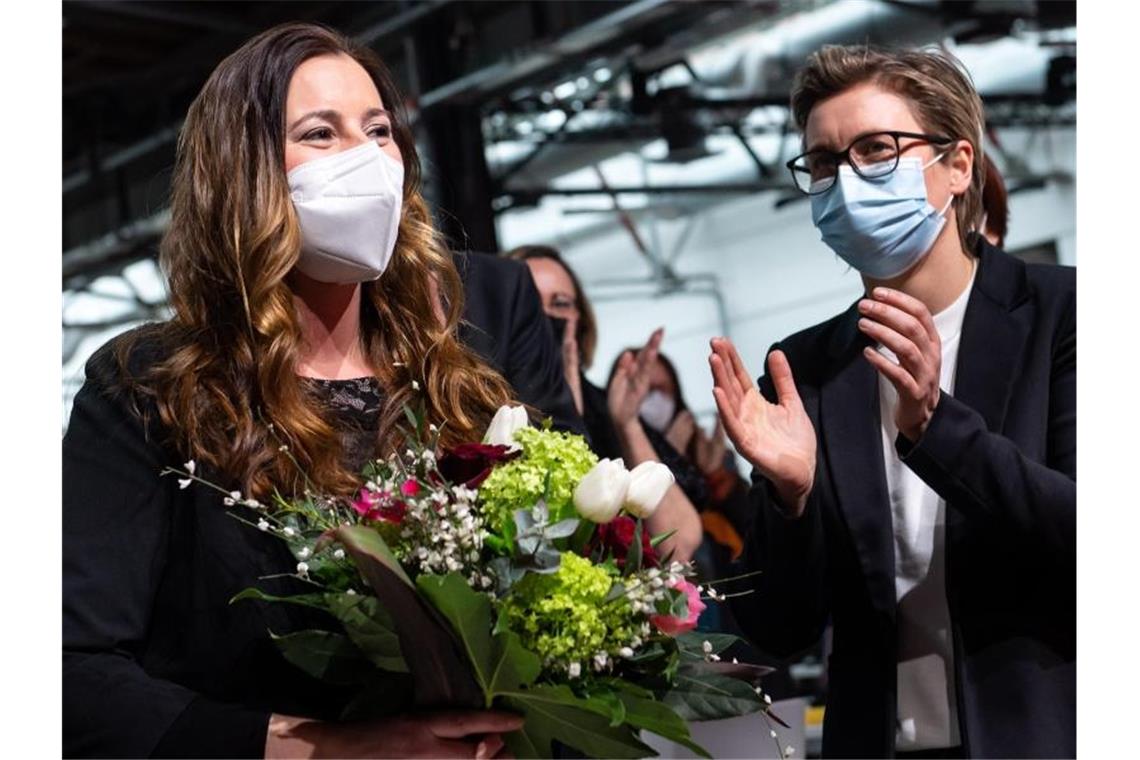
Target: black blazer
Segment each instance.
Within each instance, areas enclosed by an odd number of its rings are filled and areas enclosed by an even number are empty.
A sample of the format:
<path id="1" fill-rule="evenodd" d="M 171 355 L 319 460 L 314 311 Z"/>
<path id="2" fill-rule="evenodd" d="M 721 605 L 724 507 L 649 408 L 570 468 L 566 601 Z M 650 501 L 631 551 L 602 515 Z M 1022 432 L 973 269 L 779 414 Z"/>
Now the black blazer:
<path id="1" fill-rule="evenodd" d="M 527 266 L 521 262 L 481 253 L 456 253 L 454 260 L 464 284 L 465 299 L 464 318 L 458 333 L 464 344 L 473 349 L 504 376 L 516 391 L 518 399 L 552 418 L 554 428 L 585 435 L 585 426 L 575 407 L 569 387 L 565 381 L 560 349 Z"/>
<path id="2" fill-rule="evenodd" d="M 329 625 L 301 607 L 253 602 L 227 603 L 233 595 L 254 583 L 275 594 L 311 591 L 290 578 L 256 582 L 262 576 L 291 572 L 296 563 L 282 541 L 236 520 L 231 511 L 255 523 L 258 517 L 246 508 L 225 509 L 217 493 L 197 484 L 181 491 L 174 477 L 159 477 L 162 468 L 183 466 L 158 424 L 144 425 L 132 410 L 132 400 L 116 390 L 121 374 L 112 352 L 118 337 L 88 360 L 87 380 L 76 396 L 63 445 L 63 617 L 63 756 L 68 757 L 262 757 L 270 712 L 334 718 L 344 703 L 342 696 L 285 662 L 267 635 Z M 130 371 L 135 375 L 162 355 L 153 341 L 142 339 L 131 354 Z M 153 421 L 155 409 L 142 405 Z"/>
<path id="3" fill-rule="evenodd" d="M 299 606 L 227 601 L 262 576 L 291 572 L 296 563 L 281 541 L 235 520 L 229 511 L 257 521 L 250 509 L 224 509 L 217 494 L 197 485 L 181 491 L 173 477 L 159 478 L 161 468 L 183 464 L 145 402 L 152 424 L 144 424 L 132 411 L 132 400 L 118 392 L 120 372 L 112 353 L 118 337 L 95 353 L 86 367 L 87 380 L 76 397 L 63 446 L 63 744 L 64 756 L 108 756 L 261 757 L 271 712 L 330 718 L 337 716 L 347 696 L 316 681 L 284 661 L 266 634 L 337 625 Z M 581 432 L 582 427 L 563 377 L 560 354 L 525 265 L 482 255 L 456 258 L 466 285 L 467 321 L 460 336 L 506 376 L 521 399 L 553 417 L 557 427 Z M 136 375 L 164 355 L 153 340 L 138 341 L 128 369 Z M 311 590 L 284 578 L 258 583 L 264 590 L 281 595 Z"/>
<path id="4" fill-rule="evenodd" d="M 970 757 L 1075 757 L 1076 593 L 1076 269 L 1026 264 L 979 240 L 979 267 L 961 333 L 954 397 L 943 393 L 925 434 L 913 447 L 900 436 L 895 445 L 903 461 L 946 501 L 946 581 L 953 636 L 958 717 L 965 750 Z M 781 341 L 819 442 L 815 484 L 802 519 L 786 520 L 772 507 L 769 483 L 753 473 L 756 520 L 747 544 L 748 564 L 764 572 L 753 581 L 756 593 L 733 600 L 737 618 L 761 648 L 784 657 L 814 644 L 830 618 L 833 628 L 823 752 L 834 757 L 893 757 L 896 716 L 896 601 L 892 522 L 883 462 L 876 372 L 860 353 L 869 342 L 855 326 L 859 316 L 854 305 L 841 315 Z M 774 402 L 775 394 L 768 377 L 761 377 L 761 393 Z"/>

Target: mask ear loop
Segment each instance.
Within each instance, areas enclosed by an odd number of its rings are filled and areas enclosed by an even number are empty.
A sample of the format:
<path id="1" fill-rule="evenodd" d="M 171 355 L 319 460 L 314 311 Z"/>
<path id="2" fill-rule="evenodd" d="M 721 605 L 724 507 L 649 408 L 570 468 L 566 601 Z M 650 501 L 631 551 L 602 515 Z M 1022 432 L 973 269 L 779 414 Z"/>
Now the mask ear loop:
<path id="1" fill-rule="evenodd" d="M 929 162 L 923 165 L 923 171 L 936 163 L 949 153 L 948 150 L 938 154 Z M 947 201 L 938 213 L 939 216 L 944 216 L 955 198 L 954 194 L 951 194 Z"/>

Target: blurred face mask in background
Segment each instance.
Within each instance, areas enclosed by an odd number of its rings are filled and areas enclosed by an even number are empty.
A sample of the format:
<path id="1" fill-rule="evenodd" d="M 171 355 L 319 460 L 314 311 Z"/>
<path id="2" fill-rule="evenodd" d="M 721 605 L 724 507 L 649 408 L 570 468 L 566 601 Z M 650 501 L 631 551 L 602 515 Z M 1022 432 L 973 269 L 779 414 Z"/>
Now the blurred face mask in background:
<path id="1" fill-rule="evenodd" d="M 378 279 L 389 265 L 395 246 L 401 217 L 404 169 L 402 163 L 388 155 L 373 141 L 336 154 L 309 161 L 294 168 L 287 176 L 293 203 L 299 219 L 303 240 L 301 255 L 296 266 L 304 274 L 318 281 L 330 283 L 356 283 Z"/>
<path id="2" fill-rule="evenodd" d="M 643 400 L 639 409 L 639 415 L 644 422 L 659 432 L 663 433 L 667 430 L 675 415 L 676 409 L 676 403 L 672 397 L 655 389 L 650 391 Z"/>
<path id="3" fill-rule="evenodd" d="M 548 314 L 547 318 L 551 325 L 556 342 L 561 345 L 565 338 L 565 333 L 568 323 L 566 319 L 550 316 Z"/>
<path id="4" fill-rule="evenodd" d="M 924 165 L 919 158 L 900 158 L 896 169 L 885 177 L 869 179 L 859 175 L 850 166 L 841 165 L 833 186 L 828 191 L 812 196 L 812 218 L 825 243 L 849 265 L 870 278 L 882 280 L 893 278 L 907 271 L 929 252 L 946 222 L 945 213 L 953 199 L 953 194 L 940 212 L 928 203 L 924 175 L 925 169 L 939 160 L 941 155 Z"/>

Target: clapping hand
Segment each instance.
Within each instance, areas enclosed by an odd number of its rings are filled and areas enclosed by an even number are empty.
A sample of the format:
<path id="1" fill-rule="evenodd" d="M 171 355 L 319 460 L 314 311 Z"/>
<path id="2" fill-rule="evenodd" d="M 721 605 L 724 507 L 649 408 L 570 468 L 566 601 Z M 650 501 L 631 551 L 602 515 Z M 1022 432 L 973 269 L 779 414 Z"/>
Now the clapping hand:
<path id="1" fill-rule="evenodd" d="M 621 357 L 608 389 L 607 397 L 609 411 L 615 425 L 620 428 L 628 425 L 637 420 L 641 404 L 650 389 L 650 374 L 663 338 L 664 328 L 658 328 L 651 335 L 644 347 L 635 354 L 627 351 Z"/>
<path id="2" fill-rule="evenodd" d="M 712 352 L 709 359 L 714 381 L 713 393 L 724 427 L 737 450 L 773 484 L 786 512 L 795 518 L 802 514 L 814 483 L 817 444 L 815 431 L 797 392 L 790 366 L 782 351 L 773 351 L 769 358 L 769 368 L 777 396 L 777 404 L 770 403 L 760 394 L 730 340 L 715 337 L 711 342 Z"/>
<path id="3" fill-rule="evenodd" d="M 878 287 L 873 290 L 872 298 L 861 300 L 858 305 L 860 314 L 859 329 L 899 357 L 897 364 L 870 347 L 864 348 L 864 356 L 897 389 L 899 401 L 894 421 L 900 433 L 912 442 L 917 442 L 927 427 L 940 398 L 941 352 L 940 338 L 929 311 L 921 301 L 893 289 Z"/>

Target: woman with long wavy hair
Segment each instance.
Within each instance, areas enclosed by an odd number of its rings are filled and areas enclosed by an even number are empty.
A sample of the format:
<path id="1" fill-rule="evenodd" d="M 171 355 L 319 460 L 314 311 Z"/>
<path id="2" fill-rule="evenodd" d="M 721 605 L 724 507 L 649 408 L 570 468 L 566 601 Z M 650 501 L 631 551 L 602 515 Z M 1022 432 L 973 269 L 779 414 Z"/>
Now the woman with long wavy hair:
<path id="1" fill-rule="evenodd" d="M 64 753 L 69 756 L 493 756 L 503 746 L 498 734 L 518 727 L 519 719 L 496 713 L 423 714 L 358 725 L 334 722 L 344 697 L 285 663 L 266 634 L 302 629 L 312 615 L 249 602 L 227 603 L 242 588 L 293 565 L 279 540 L 241 525 L 199 488 L 180 489 L 159 470 L 191 460 L 208 478 L 254 498 L 299 493 L 308 485 L 327 493 L 350 495 L 360 487 L 359 464 L 399 446 L 397 424 L 406 403 L 422 403 L 446 444 L 478 438 L 498 406 L 512 399 L 510 385 L 455 337 L 464 302 L 459 277 L 420 197 L 420 168 L 399 93 L 376 55 L 323 26 L 287 23 L 256 36 L 219 64 L 190 108 L 181 133 L 172 185 L 170 225 L 161 249 L 173 318 L 118 337 L 92 357 L 64 441 Z M 290 593 L 296 579 L 279 577 L 261 584 L 268 593 Z"/>

